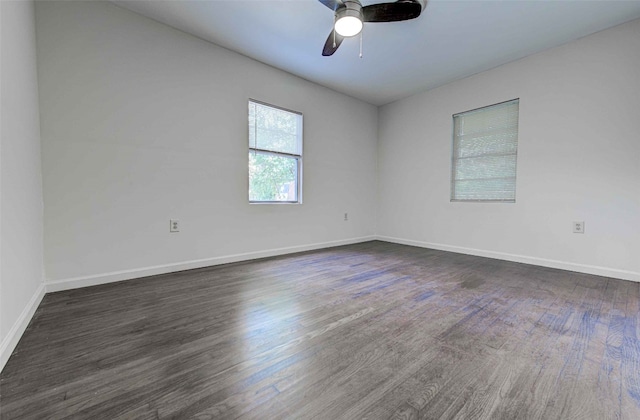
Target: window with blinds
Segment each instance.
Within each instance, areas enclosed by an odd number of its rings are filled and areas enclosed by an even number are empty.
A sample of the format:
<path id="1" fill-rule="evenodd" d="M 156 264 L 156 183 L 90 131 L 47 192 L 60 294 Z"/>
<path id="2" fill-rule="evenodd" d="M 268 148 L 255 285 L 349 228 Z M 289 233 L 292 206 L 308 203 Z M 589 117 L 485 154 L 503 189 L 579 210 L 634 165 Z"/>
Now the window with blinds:
<path id="1" fill-rule="evenodd" d="M 250 203 L 301 203 L 302 143 L 302 114 L 256 101 L 250 99 L 249 104 L 249 199 Z"/>
<path id="2" fill-rule="evenodd" d="M 451 201 L 515 202 L 519 107 L 519 99 L 505 102 L 458 114 L 453 115 L 453 137 L 451 191 Z"/>

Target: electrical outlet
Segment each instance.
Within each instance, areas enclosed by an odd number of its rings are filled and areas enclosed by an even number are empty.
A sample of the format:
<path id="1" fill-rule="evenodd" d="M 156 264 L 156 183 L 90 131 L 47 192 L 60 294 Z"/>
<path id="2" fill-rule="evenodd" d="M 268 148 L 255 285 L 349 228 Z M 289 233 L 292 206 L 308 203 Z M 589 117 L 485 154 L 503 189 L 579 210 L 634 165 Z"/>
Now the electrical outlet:
<path id="1" fill-rule="evenodd" d="M 573 224 L 573 233 L 584 233 L 584 221 L 574 221 Z"/>
<path id="2" fill-rule="evenodd" d="M 345 212 L 344 215 L 344 221 L 348 221 L 348 213 Z"/>
<path id="3" fill-rule="evenodd" d="M 179 220 L 175 219 L 170 219 L 170 232 L 174 233 L 180 231 L 180 224 Z"/>

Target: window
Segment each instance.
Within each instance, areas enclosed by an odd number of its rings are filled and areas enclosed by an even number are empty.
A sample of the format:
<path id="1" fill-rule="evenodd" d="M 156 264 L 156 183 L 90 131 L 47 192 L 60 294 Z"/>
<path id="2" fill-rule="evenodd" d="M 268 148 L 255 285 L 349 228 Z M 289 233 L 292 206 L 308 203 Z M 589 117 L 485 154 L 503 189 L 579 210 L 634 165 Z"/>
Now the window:
<path id="1" fill-rule="evenodd" d="M 302 114 L 255 101 L 250 99 L 249 104 L 249 202 L 254 203 L 301 203 L 302 153 Z"/>
<path id="2" fill-rule="evenodd" d="M 478 201 L 515 202 L 519 106 L 519 99 L 509 101 L 458 114 L 453 115 L 453 141 L 451 187 L 451 201 Z"/>

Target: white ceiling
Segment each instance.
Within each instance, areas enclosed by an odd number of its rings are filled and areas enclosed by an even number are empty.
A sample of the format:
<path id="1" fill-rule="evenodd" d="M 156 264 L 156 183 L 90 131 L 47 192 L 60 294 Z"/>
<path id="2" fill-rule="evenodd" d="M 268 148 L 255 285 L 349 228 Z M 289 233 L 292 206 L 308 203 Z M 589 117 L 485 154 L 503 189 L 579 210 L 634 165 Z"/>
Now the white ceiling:
<path id="1" fill-rule="evenodd" d="M 359 58 L 359 38 L 346 39 L 333 56 L 322 57 L 321 50 L 333 24 L 333 12 L 316 0 L 176 0 L 170 1 L 148 0 L 115 0 L 116 4 L 191 34 L 301 77 L 376 105 L 386 104 L 417 92 L 433 88 L 616 25 L 640 17 L 640 0 L 615 1 L 611 0 L 591 1 L 580 0 L 544 1 L 501 0 L 497 1 L 473 0 L 430 0 L 419 18 L 410 21 L 390 23 L 366 23 L 363 32 L 363 58 Z M 375 0 L 361 0 L 362 5 L 384 2 Z"/>

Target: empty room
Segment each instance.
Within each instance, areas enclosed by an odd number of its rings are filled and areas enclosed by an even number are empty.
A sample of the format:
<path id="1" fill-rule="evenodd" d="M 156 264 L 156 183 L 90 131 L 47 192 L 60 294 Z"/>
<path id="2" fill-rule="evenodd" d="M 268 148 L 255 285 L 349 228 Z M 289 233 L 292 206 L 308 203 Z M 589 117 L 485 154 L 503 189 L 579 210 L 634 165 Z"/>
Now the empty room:
<path id="1" fill-rule="evenodd" d="M 112 1 L 0 0 L 0 419 L 640 419 L 640 1 L 446 0 L 116 0 Z"/>

